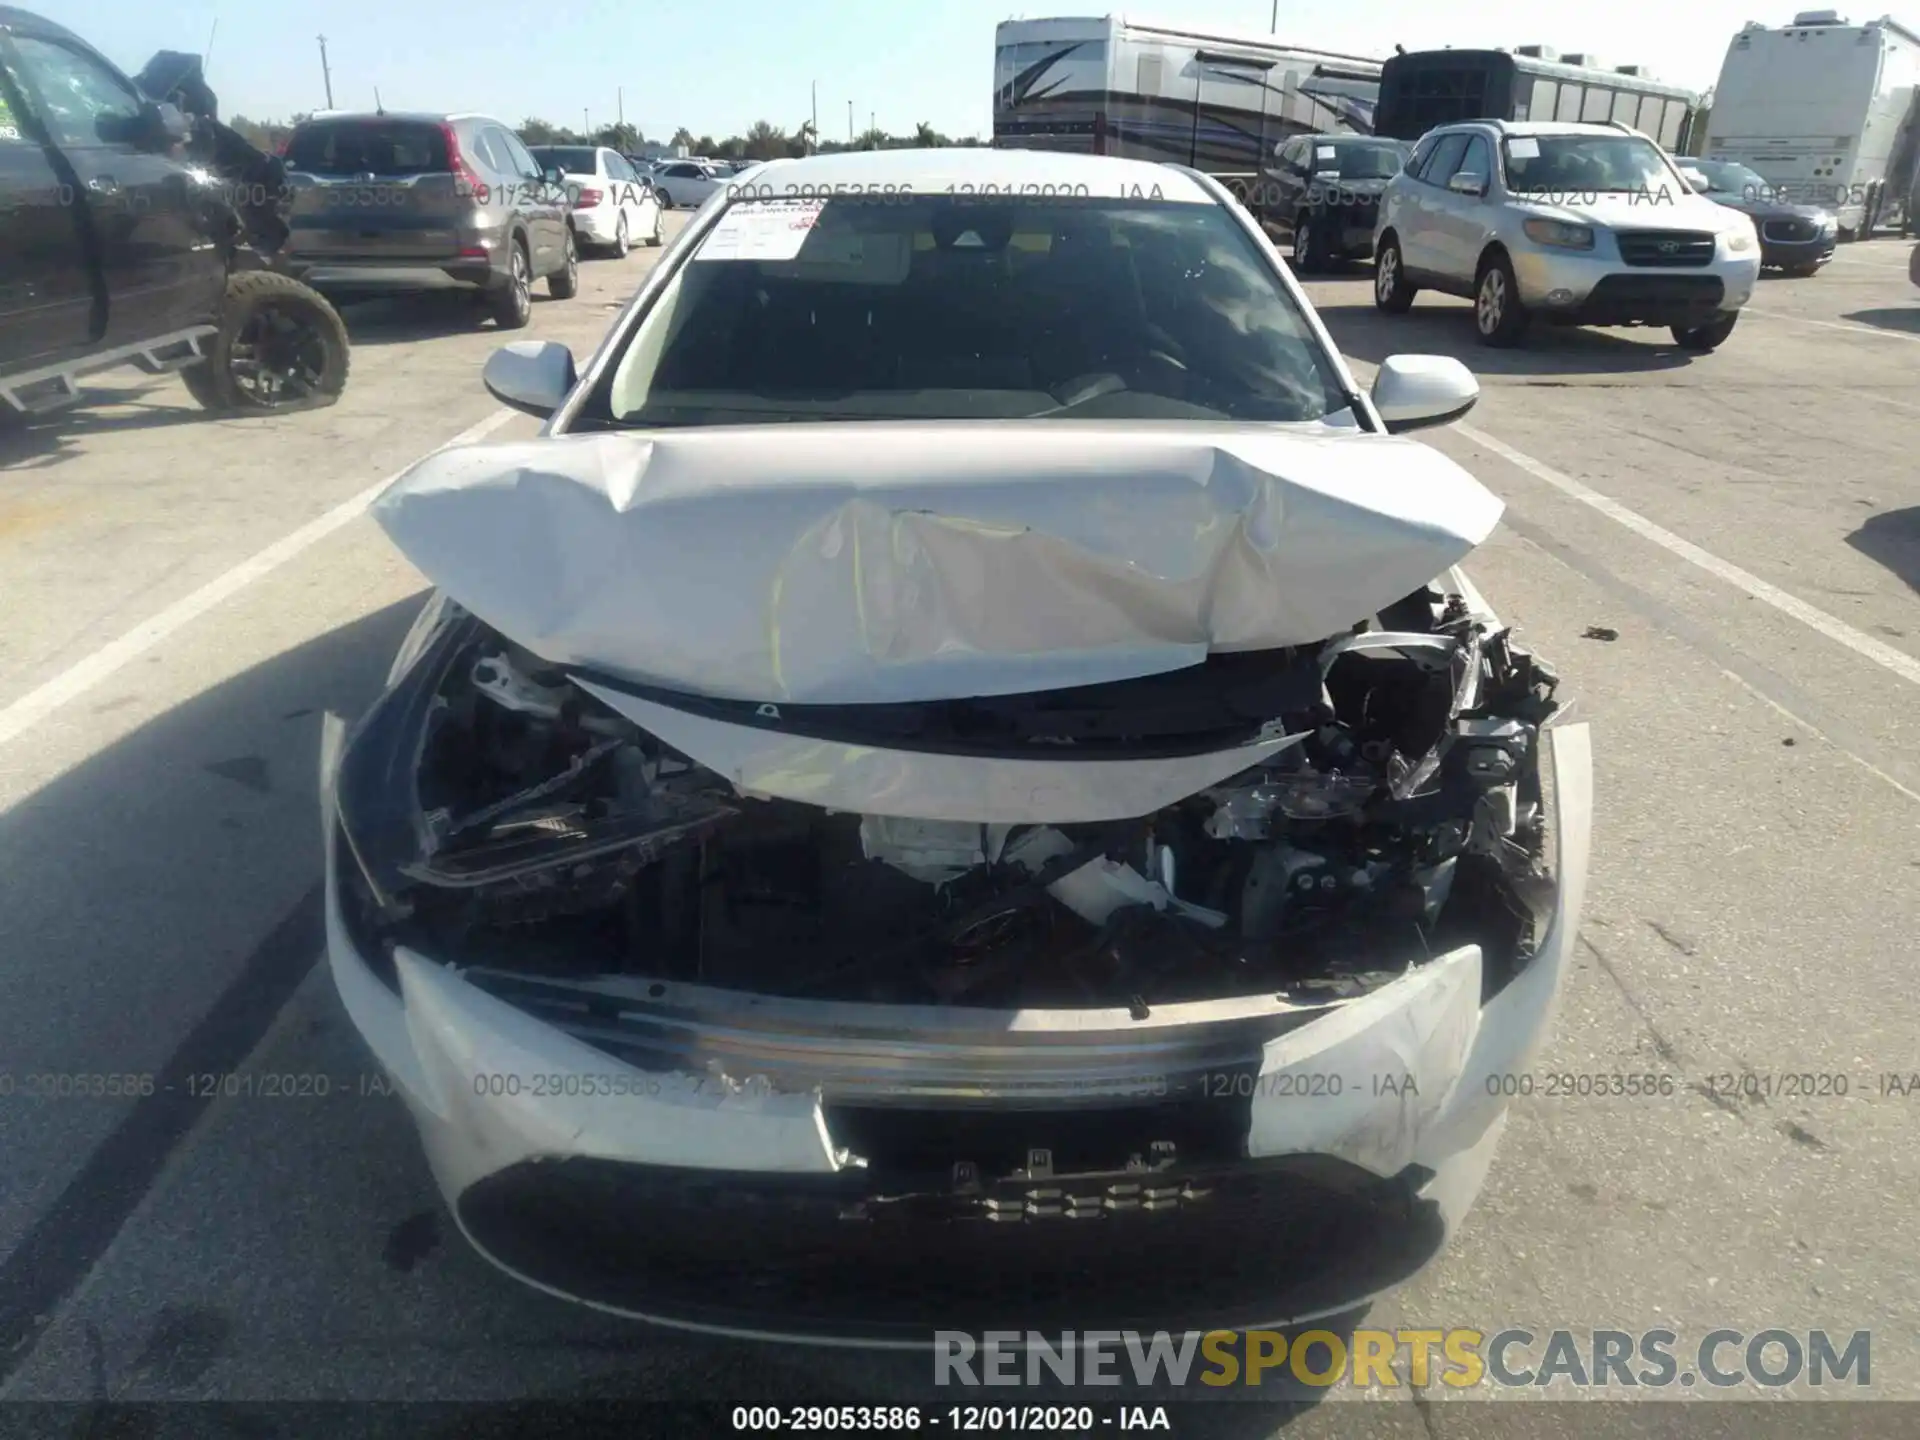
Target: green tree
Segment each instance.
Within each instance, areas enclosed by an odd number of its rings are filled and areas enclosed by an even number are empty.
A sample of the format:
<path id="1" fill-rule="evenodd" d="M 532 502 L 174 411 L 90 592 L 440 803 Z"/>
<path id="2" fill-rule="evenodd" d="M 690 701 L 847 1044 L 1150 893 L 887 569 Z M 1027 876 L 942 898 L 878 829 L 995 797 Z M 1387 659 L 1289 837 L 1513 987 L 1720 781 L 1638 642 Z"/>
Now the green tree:
<path id="1" fill-rule="evenodd" d="M 675 147 L 685 147 L 691 151 L 695 145 L 694 137 L 691 132 L 683 126 L 675 130 L 670 144 Z"/>
<path id="2" fill-rule="evenodd" d="M 536 117 L 526 117 L 520 124 L 517 130 L 520 139 L 527 145 L 540 145 L 560 143 L 561 130 L 550 122 Z"/>
<path id="3" fill-rule="evenodd" d="M 947 137 L 943 136 L 929 122 L 920 122 L 916 125 L 913 142 L 914 148 L 941 148 L 949 144 Z"/>
<path id="4" fill-rule="evenodd" d="M 629 123 L 616 123 L 600 127 L 593 138 L 593 143 L 613 149 L 623 154 L 637 152 L 642 142 L 642 137 L 637 127 Z"/>
<path id="5" fill-rule="evenodd" d="M 743 158 L 755 160 L 768 160 L 782 157 L 788 152 L 788 140 L 785 132 L 764 118 L 753 123 L 743 140 L 739 142 Z M 722 147 L 730 153 L 735 141 L 729 140 Z"/>

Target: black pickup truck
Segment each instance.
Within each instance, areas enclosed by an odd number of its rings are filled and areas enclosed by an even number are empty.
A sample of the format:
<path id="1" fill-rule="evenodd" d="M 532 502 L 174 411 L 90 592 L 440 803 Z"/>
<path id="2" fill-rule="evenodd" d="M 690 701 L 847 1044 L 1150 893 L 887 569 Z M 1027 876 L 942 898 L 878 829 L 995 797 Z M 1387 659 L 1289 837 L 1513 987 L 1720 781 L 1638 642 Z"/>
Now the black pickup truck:
<path id="1" fill-rule="evenodd" d="M 278 411 L 331 404 L 344 387 L 350 354 L 345 326 L 327 300 L 272 266 L 285 240 L 283 168 L 221 122 L 197 57 L 162 51 L 135 81 L 70 31 L 30 13 L 0 5 L 0 425 L 78 401 L 79 376 L 130 364 L 154 374 L 176 371 L 202 407 L 221 412 Z"/>

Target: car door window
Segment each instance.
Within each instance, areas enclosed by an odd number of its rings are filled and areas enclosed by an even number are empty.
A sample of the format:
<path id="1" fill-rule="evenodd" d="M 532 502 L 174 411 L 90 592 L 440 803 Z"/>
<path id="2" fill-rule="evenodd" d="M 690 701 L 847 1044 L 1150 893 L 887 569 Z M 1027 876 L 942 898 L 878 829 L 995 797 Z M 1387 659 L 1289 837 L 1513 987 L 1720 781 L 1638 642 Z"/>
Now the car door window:
<path id="1" fill-rule="evenodd" d="M 502 147 L 495 141 L 495 132 L 490 128 L 482 128 L 473 140 L 474 153 L 484 167 L 494 174 L 512 174 L 514 169 Z"/>
<path id="2" fill-rule="evenodd" d="M 1442 137 L 1418 177 L 1425 183 L 1438 186 L 1443 185 L 1454 172 L 1466 152 L 1469 135 L 1454 133 Z"/>
<path id="3" fill-rule="evenodd" d="M 527 179 L 536 180 L 543 178 L 543 168 L 520 141 L 510 132 L 496 127 L 494 133 L 504 145 L 514 169 Z"/>
<path id="4" fill-rule="evenodd" d="M 1463 173 L 1477 176 L 1484 183 L 1491 183 L 1493 162 L 1491 146 L 1484 136 L 1474 135 L 1470 139 L 1453 173 Z"/>
<path id="5" fill-rule="evenodd" d="M 35 92 L 39 110 L 55 144 L 87 146 L 128 142 L 137 131 L 143 104 L 131 86 L 94 58 L 66 46 L 36 37 L 15 35 L 13 43 L 26 78 Z"/>

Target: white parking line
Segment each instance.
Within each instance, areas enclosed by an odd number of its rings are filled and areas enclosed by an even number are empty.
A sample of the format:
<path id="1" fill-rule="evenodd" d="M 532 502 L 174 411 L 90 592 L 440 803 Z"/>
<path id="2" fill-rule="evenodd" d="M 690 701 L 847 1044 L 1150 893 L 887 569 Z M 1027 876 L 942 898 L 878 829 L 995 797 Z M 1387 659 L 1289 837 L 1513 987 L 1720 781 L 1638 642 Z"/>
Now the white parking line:
<path id="1" fill-rule="evenodd" d="M 1847 322 L 1824 321 L 1789 315 L 1748 305 L 1743 312 L 1790 323 L 1829 329 L 1874 337 L 1905 341 L 1911 343 L 1920 343 L 1920 333 L 1893 330 Z"/>
<path id="2" fill-rule="evenodd" d="M 1878 640 L 1660 526 L 1640 514 L 1475 428 L 1456 423 L 1452 428 L 1465 439 L 1497 455 L 1528 474 L 1588 506 L 1671 553 L 1770 606 L 1914 685 L 1920 686 L 1920 660 Z"/>
<path id="3" fill-rule="evenodd" d="M 398 478 L 402 471 L 390 475 L 200 587 L 0 710 L 0 747 L 13 741 L 35 724 L 102 682 L 163 640 L 365 513 L 375 499 Z M 478 441 L 516 416 L 517 412 L 502 409 L 445 442 L 443 449 Z"/>

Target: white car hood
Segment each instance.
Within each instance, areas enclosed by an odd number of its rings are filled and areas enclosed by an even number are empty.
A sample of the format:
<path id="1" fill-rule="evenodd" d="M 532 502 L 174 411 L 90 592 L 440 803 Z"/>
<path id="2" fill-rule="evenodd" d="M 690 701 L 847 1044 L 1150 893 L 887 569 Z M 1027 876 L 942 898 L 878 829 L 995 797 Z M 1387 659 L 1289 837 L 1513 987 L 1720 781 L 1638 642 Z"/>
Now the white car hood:
<path id="1" fill-rule="evenodd" d="M 1320 642 L 1435 578 L 1487 538 L 1504 505 L 1451 460 L 1409 439 L 1263 426 L 1021 422 L 803 424 L 568 436 L 443 451 L 420 461 L 376 502 L 374 515 L 405 555 L 464 608 L 545 659 L 706 697 L 789 703 L 885 703 L 1018 693 L 1134 678 L 1196 665 L 1207 653 Z"/>
<path id="2" fill-rule="evenodd" d="M 1688 229 L 1717 233 L 1740 230 L 1740 216 L 1684 187 L 1671 183 L 1664 192 L 1657 188 L 1644 193 L 1620 193 L 1558 192 L 1535 199 L 1520 193 L 1512 198 L 1529 211 L 1547 218 L 1617 230 Z"/>

